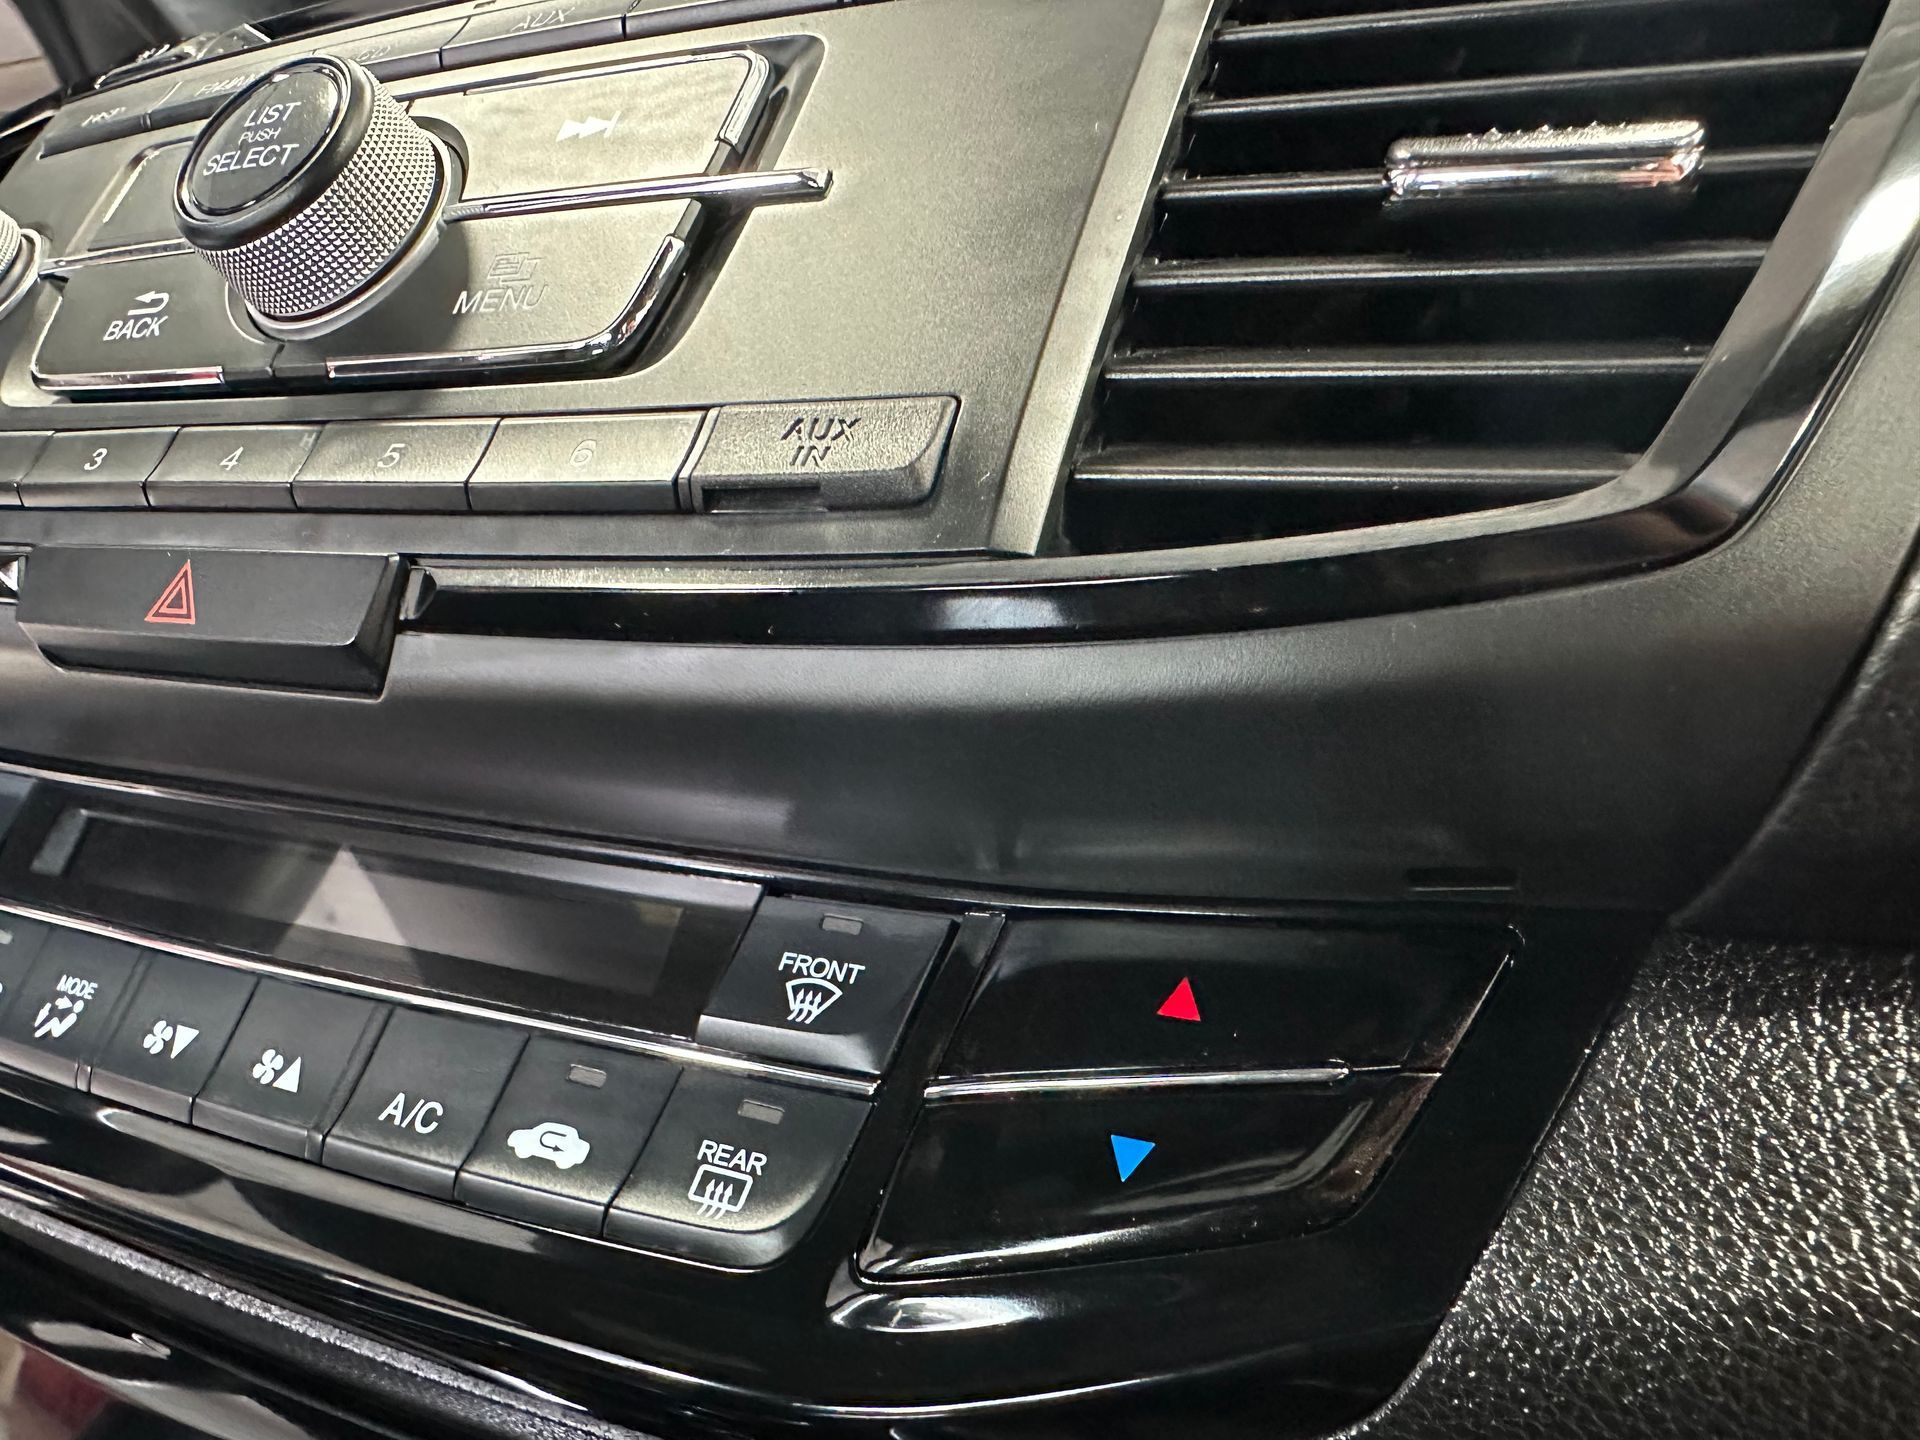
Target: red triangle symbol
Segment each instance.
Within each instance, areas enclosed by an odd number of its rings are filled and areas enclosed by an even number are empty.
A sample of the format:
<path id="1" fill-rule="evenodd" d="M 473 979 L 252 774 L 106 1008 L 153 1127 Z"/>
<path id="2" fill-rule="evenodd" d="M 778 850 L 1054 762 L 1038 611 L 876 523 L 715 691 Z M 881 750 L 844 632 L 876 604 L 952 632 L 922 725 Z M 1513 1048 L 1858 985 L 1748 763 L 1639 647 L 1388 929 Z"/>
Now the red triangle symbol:
<path id="1" fill-rule="evenodd" d="M 1190 1022 L 1199 1022 L 1202 1018 L 1189 978 L 1183 978 L 1155 1013 L 1161 1017 Z"/>
<path id="2" fill-rule="evenodd" d="M 190 625 L 196 624 L 196 609 L 191 559 L 182 565 L 144 617 L 146 623 Z"/>

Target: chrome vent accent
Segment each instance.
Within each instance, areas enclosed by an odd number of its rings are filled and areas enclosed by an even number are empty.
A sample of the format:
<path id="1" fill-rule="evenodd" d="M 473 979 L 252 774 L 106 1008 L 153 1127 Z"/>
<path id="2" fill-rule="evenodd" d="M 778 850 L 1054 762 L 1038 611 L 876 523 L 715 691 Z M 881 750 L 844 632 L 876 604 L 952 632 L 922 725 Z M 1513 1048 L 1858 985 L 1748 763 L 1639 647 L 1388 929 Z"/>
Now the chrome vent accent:
<path id="1" fill-rule="evenodd" d="M 1760 6 L 1738 0 L 1488 0 L 1467 4 L 1342 0 L 1237 0 L 1221 24 L 1132 284 L 1091 427 L 1066 489 L 1060 538 L 1073 551 L 1112 552 L 1288 536 L 1457 514 L 1587 490 L 1620 475 L 1664 427 L 1753 277 L 1829 131 L 1885 11 L 1884 0 Z M 1476 153 L 1562 151 L 1616 127 L 1682 123 L 1705 132 L 1686 184 L 1520 184 L 1438 201 L 1392 201 L 1388 156 Z"/>

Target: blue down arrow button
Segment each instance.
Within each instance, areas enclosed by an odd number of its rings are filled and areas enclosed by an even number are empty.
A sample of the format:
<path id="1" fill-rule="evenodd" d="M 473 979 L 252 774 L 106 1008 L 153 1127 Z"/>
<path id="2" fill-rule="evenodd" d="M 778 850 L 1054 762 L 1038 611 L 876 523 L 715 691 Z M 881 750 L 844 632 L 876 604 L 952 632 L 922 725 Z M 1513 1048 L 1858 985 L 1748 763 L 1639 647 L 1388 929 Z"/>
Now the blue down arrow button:
<path id="1" fill-rule="evenodd" d="M 1125 1184 L 1155 1146 L 1155 1142 L 1116 1134 L 1109 1135 L 1120 1181 Z"/>

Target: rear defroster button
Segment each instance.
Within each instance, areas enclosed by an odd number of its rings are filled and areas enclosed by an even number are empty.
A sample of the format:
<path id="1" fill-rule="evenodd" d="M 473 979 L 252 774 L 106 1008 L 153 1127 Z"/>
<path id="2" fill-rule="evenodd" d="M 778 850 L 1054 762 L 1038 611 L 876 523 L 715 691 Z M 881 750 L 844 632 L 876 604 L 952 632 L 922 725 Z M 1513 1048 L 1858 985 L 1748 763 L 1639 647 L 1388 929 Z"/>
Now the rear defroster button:
<path id="1" fill-rule="evenodd" d="M 610 1239 L 742 1269 L 767 1264 L 792 1248 L 818 1214 L 869 1110 L 863 1101 L 718 1073 L 690 1070 L 681 1077 L 631 1176 L 609 1210 L 605 1234 Z"/>

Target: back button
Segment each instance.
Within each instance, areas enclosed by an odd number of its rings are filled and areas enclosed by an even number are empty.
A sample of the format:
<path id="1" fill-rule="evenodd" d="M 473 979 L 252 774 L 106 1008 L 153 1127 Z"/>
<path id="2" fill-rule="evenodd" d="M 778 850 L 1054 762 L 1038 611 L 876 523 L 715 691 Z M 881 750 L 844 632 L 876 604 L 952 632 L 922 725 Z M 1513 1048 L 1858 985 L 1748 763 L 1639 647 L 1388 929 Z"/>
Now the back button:
<path id="1" fill-rule="evenodd" d="M 278 348 L 233 313 L 238 304 L 222 277 L 196 254 L 177 254 L 75 269 L 65 281 L 61 302 L 33 360 L 34 379 L 42 388 L 62 393 L 84 393 L 146 388 L 203 390 L 269 379 Z"/>
<path id="2" fill-rule="evenodd" d="M 391 642 L 400 570 L 395 557 L 343 554 L 48 546 L 33 550 L 17 611 L 20 626 L 51 660 L 71 666 L 311 689 L 374 691 L 380 686 Z"/>

